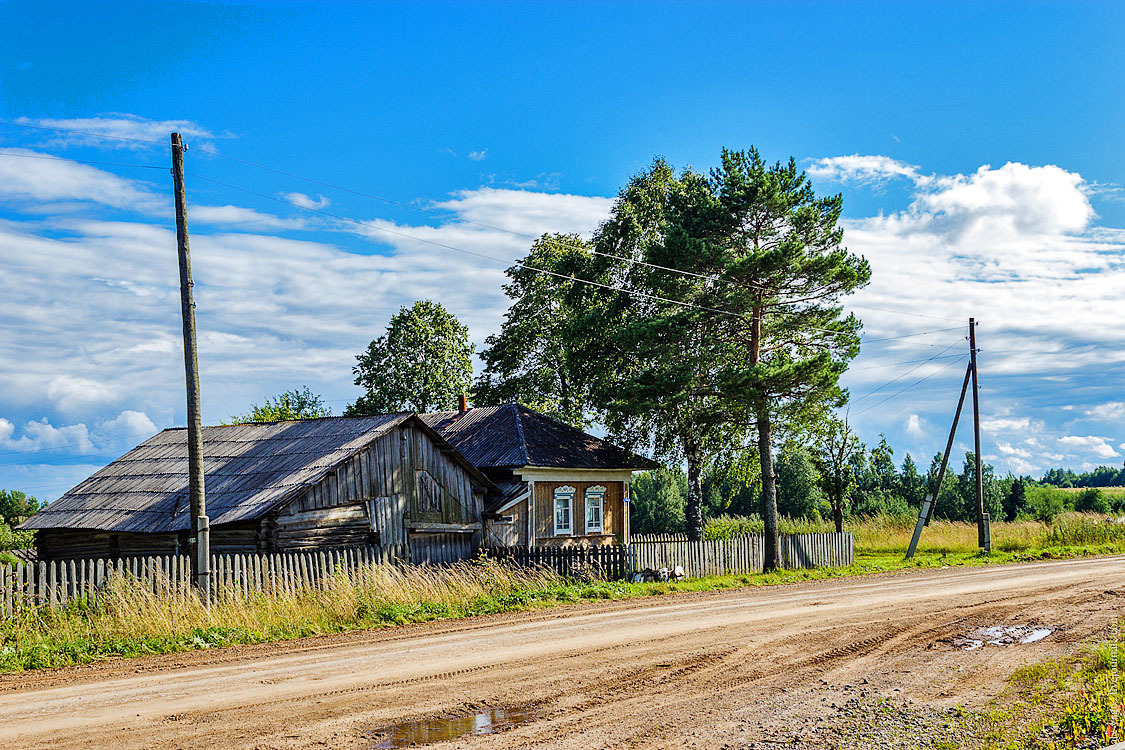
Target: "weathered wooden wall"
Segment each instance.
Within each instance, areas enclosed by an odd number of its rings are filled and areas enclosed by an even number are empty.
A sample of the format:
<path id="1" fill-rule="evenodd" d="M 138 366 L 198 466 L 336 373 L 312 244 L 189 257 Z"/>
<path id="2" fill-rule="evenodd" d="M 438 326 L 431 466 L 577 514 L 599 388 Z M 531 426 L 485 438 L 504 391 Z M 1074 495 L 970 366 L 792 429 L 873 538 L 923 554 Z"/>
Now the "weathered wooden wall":
<path id="1" fill-rule="evenodd" d="M 411 528 L 423 531 L 451 531 L 453 526 L 479 529 L 482 500 L 480 487 L 475 494 L 470 475 L 423 432 L 410 424 L 393 430 L 375 441 L 304 492 L 265 522 L 262 551 L 373 545 L 406 545 Z M 440 487 L 440 500 L 436 501 L 431 491 L 429 505 L 424 503 L 427 484 Z"/>
<path id="2" fill-rule="evenodd" d="M 96 530 L 70 529 L 44 529 L 36 531 L 36 544 L 39 560 L 74 560 L 88 558 L 110 558 L 186 554 L 188 550 L 188 533 L 119 533 Z M 246 522 L 211 527 L 211 549 L 216 554 L 243 554 L 259 551 L 259 522 Z"/>
<path id="3" fill-rule="evenodd" d="M 576 544 L 612 544 L 624 538 L 624 483 L 619 481 L 603 481 L 581 482 L 563 481 L 553 482 L 535 481 L 534 486 L 536 545 L 566 546 Z M 576 488 L 572 510 L 574 534 L 555 537 L 554 532 L 554 489 L 563 485 Z M 599 485 L 607 488 L 603 501 L 603 535 L 589 535 L 585 533 L 585 518 L 584 493 L 586 488 Z"/>
<path id="4" fill-rule="evenodd" d="M 527 546 L 527 501 L 522 501 L 502 511 L 501 515 L 511 518 L 511 522 L 485 521 L 485 538 L 483 544 L 487 547 L 498 547 Z"/>

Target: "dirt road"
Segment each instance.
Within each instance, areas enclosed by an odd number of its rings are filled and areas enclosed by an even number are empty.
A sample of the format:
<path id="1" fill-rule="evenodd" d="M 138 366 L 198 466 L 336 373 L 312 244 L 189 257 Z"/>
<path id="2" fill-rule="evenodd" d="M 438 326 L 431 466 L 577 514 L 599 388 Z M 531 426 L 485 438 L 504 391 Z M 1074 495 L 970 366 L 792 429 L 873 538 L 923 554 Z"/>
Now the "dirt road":
<path id="1" fill-rule="evenodd" d="M 438 746 L 442 748 L 605 747 L 764 747 L 805 740 L 834 705 L 853 694 L 904 696 L 923 705 L 978 704 L 999 692 L 1012 668 L 1067 651 L 1102 633 L 1125 606 L 1125 557 L 995 567 L 943 569 L 701 595 L 688 595 L 594 605 L 382 632 L 111 663 L 0 679 L 0 747 L 227 748 L 373 748 L 386 741 L 385 727 L 401 721 L 470 714 L 490 708 L 523 709 L 527 722 L 492 735 L 464 737 Z M 1056 630 L 1038 643 L 964 650 L 950 642 L 979 626 L 1042 625 Z"/>

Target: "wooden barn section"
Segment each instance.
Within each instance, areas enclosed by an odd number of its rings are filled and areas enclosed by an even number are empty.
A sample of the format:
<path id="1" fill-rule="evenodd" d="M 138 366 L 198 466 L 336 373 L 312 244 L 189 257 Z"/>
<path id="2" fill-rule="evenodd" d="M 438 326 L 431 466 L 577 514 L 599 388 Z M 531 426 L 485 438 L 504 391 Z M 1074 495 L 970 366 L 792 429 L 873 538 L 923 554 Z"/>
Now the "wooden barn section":
<path id="1" fill-rule="evenodd" d="M 446 561 L 470 555 L 480 543 L 484 496 L 496 487 L 441 436 L 415 414 L 396 414 L 351 418 L 334 418 L 204 428 L 205 482 L 212 550 L 216 554 L 375 546 L 414 561 Z M 38 553 L 43 560 L 188 553 L 189 512 L 186 429 L 171 429 L 160 433 L 101 470 L 29 519 L 20 528 L 36 529 Z"/>

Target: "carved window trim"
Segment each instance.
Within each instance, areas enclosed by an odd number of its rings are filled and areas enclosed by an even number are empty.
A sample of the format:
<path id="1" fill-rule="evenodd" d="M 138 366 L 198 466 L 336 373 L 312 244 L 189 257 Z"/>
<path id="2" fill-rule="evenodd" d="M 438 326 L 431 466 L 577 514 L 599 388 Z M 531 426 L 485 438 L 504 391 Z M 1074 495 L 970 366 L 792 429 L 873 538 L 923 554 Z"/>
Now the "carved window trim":
<path id="1" fill-rule="evenodd" d="M 555 536 L 570 535 L 574 534 L 573 503 L 576 487 L 564 485 L 553 489 L 553 523 Z M 565 524 L 559 522 L 565 520 Z"/>

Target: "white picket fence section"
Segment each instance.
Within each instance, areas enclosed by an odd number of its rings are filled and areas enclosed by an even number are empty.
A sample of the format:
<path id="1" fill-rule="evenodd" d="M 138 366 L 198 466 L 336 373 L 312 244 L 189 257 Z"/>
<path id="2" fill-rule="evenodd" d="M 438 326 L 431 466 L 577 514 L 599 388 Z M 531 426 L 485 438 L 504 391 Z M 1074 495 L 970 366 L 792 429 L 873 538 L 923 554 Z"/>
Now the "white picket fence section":
<path id="1" fill-rule="evenodd" d="M 8 616 L 21 608 L 39 606 L 58 607 L 73 601 L 83 601 L 92 604 L 103 594 L 113 578 L 128 576 L 144 582 L 151 591 L 158 594 L 185 590 L 190 580 L 189 557 L 181 555 L 35 562 L 0 566 L 0 615 Z M 330 576 L 372 564 L 403 560 L 404 550 L 387 546 L 263 554 L 213 555 L 211 559 L 212 599 L 235 594 L 248 594 L 253 592 L 286 593 L 323 586 Z"/>
<path id="2" fill-rule="evenodd" d="M 632 564 L 634 571 L 682 566 L 689 577 L 730 574 L 748 574 L 762 571 L 764 559 L 764 535 L 743 535 L 729 538 L 689 542 L 684 535 L 636 535 L 631 538 Z M 851 532 L 780 535 L 780 548 L 782 567 L 790 568 L 837 567 L 851 565 L 854 561 L 854 541 Z"/>

